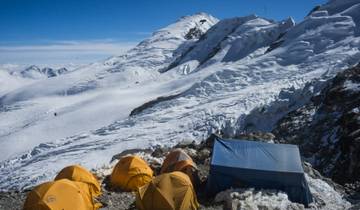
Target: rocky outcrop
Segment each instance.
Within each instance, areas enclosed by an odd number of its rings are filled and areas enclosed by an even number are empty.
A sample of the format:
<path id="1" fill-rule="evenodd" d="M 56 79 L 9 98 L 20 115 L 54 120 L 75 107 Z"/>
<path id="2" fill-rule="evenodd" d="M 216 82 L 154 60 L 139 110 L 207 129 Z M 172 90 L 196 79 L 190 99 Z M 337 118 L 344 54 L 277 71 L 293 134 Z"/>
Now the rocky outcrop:
<path id="1" fill-rule="evenodd" d="M 278 140 L 278 142 L 296 144 L 300 145 L 302 155 L 310 161 L 323 174 L 342 184 L 360 182 L 360 64 L 339 74 L 332 80 L 329 83 L 319 95 L 313 97 L 309 103 L 290 113 L 278 122 L 276 127 L 273 132 Z"/>
<path id="2" fill-rule="evenodd" d="M 148 102 L 147 102 L 140 106 L 132 110 L 129 116 L 133 116 L 141 113 L 145 110 L 152 107 L 161 102 L 170 100 L 179 96 L 181 94 L 177 94 L 173 95 L 167 96 L 162 96 Z"/>

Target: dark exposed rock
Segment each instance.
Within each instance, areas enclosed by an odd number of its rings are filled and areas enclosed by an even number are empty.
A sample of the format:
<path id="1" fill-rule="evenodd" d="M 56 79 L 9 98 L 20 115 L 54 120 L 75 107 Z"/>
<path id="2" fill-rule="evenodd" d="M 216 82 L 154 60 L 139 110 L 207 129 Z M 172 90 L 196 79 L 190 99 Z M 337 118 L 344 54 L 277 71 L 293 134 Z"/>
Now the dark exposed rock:
<path id="1" fill-rule="evenodd" d="M 128 155 L 140 152 L 150 152 L 153 150 L 147 149 L 129 149 L 131 150 L 126 150 L 120 153 L 113 156 L 110 162 L 112 162 L 116 160 L 120 160 L 123 157 L 127 155 Z"/>
<path id="2" fill-rule="evenodd" d="M 306 15 L 309 16 L 314 12 L 317 11 L 322 7 L 319 5 L 316 6 Z"/>
<path id="3" fill-rule="evenodd" d="M 269 132 L 263 132 L 257 131 L 255 132 L 241 133 L 236 136 L 235 138 L 238 139 L 244 139 L 248 140 L 257 141 L 270 142 L 274 140 L 275 138 L 274 134 L 273 134 Z"/>
<path id="4" fill-rule="evenodd" d="M 197 39 L 201 37 L 203 33 L 199 28 L 195 27 L 193 29 L 192 27 L 186 35 L 185 34 L 185 39 L 189 40 L 192 39 Z"/>
<path id="5" fill-rule="evenodd" d="M 270 52 L 281 46 L 284 42 L 285 41 L 281 38 L 287 33 L 281 33 L 275 42 L 272 43 L 266 51 L 265 54 Z"/>
<path id="6" fill-rule="evenodd" d="M 277 142 L 296 144 L 300 145 L 300 149 L 303 156 L 311 161 L 314 166 L 323 174 L 331 178 L 340 184 L 360 182 L 360 81 L 360 65 L 341 72 L 324 89 L 320 95 L 312 98 L 311 102 L 300 108 L 290 113 L 278 122 L 276 127 L 273 131 L 277 139 Z"/>
<path id="7" fill-rule="evenodd" d="M 351 183 L 348 183 L 344 185 L 345 191 L 348 196 L 348 199 L 354 202 L 352 203 L 356 203 L 355 202 L 360 200 L 360 182 L 358 181 L 355 182 Z M 360 206 L 360 203 L 359 204 Z"/>
<path id="8" fill-rule="evenodd" d="M 116 210 L 120 209 L 127 210 L 134 210 L 136 209 L 135 204 L 135 198 L 132 192 L 122 192 L 110 191 L 106 189 L 104 189 L 102 194 L 98 199 L 102 204 L 105 209 L 112 210 Z"/>
<path id="9" fill-rule="evenodd" d="M 26 192 L 0 192 L 0 209 L 3 210 L 21 210 L 23 206 L 23 204 L 26 198 Z"/>
<path id="10" fill-rule="evenodd" d="M 147 102 L 140 106 L 136 108 L 131 111 L 130 116 L 133 116 L 139 114 L 145 110 L 153 107 L 157 104 L 164 101 L 170 100 L 179 96 L 179 94 L 175 94 L 175 95 L 166 96 L 162 96 L 148 102 Z"/>
<path id="11" fill-rule="evenodd" d="M 272 43 L 266 51 L 265 54 L 270 52 L 281 46 L 284 42 L 284 40 L 279 40 L 277 41 Z"/>

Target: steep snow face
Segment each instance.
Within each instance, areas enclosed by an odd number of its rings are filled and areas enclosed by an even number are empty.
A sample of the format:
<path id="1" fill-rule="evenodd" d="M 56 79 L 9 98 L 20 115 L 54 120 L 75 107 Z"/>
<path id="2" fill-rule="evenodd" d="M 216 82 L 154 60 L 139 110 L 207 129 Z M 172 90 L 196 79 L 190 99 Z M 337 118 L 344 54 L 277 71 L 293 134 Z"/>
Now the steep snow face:
<path id="1" fill-rule="evenodd" d="M 241 59 L 252 53 L 256 50 L 263 47 L 267 47 L 294 25 L 294 23 L 291 19 L 277 23 L 272 21 L 257 17 L 256 15 L 252 15 L 245 17 L 222 20 L 215 25 L 194 45 L 186 52 L 177 59 L 170 67 L 179 66 L 178 68 L 186 69 L 187 73 L 188 73 L 195 69 L 200 65 L 205 63 L 209 64 L 223 61 L 225 62 L 236 61 Z"/>
<path id="2" fill-rule="evenodd" d="M 258 49 L 263 47 L 267 47 L 275 41 L 292 27 L 296 24 L 294 22 L 290 17 L 288 20 L 282 21 L 278 23 L 271 22 L 267 20 L 259 18 L 257 18 L 246 22 L 235 30 L 234 33 L 230 34 L 229 37 L 225 43 L 221 43 L 225 46 L 221 48 L 225 48 L 227 44 L 231 46 L 229 50 L 224 57 L 223 61 L 227 62 L 232 61 L 236 61 L 245 57 L 253 52 Z"/>
<path id="3" fill-rule="evenodd" d="M 358 27 L 351 16 L 342 16 L 344 10 L 334 13 L 310 16 L 295 27 L 290 19 L 278 23 L 254 16 L 223 21 L 219 22 L 199 39 L 186 39 L 197 35 L 196 29 L 182 33 L 184 37 L 177 47 L 170 47 L 173 53 L 163 50 L 163 42 L 145 42 L 167 56 L 157 56 L 144 49 L 136 62 L 136 56 L 125 56 L 112 58 L 103 64 L 93 64 L 69 74 L 49 79 L 6 95 L 0 100 L 3 106 L 11 108 L 17 105 L 22 108 L 0 113 L 1 130 L 0 152 L 0 189 L 22 189 L 52 178 L 60 169 L 67 165 L 77 163 L 90 168 L 97 168 L 108 163 L 113 155 L 127 149 L 151 147 L 161 144 L 172 145 L 184 139 L 203 140 L 211 133 L 220 130 L 228 135 L 233 135 L 241 129 L 246 115 L 256 108 L 278 101 L 282 101 L 284 105 L 275 115 L 283 115 L 290 110 L 291 92 L 296 92 L 315 79 L 327 79 L 343 69 L 357 62 L 360 58 L 360 40 L 356 33 Z M 226 34 L 220 29 L 218 37 L 214 34 L 218 29 L 230 28 Z M 130 116 L 131 110 L 140 107 L 138 113 Z M 240 53 L 233 45 L 245 48 Z M 256 41 L 250 39 L 251 34 L 257 37 Z M 255 46 L 247 45 L 248 41 L 252 41 Z M 156 66 L 166 69 L 159 72 Z M 290 93 L 278 96 L 281 91 Z M 145 63 L 149 66 L 149 70 L 144 69 Z M 205 41 L 212 47 L 205 47 Z M 140 105 L 150 101 L 145 107 Z M 54 112 L 58 113 L 57 117 L 52 116 Z M 269 119 L 261 119 L 265 122 Z"/>

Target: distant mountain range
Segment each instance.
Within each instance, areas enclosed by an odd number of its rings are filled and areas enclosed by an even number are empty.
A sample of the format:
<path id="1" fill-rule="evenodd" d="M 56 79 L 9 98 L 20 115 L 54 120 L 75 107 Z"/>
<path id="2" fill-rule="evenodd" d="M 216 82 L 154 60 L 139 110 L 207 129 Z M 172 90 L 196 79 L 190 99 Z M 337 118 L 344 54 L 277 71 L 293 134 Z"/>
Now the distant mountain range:
<path id="1" fill-rule="evenodd" d="M 54 77 L 67 73 L 69 70 L 65 68 L 61 68 L 57 69 L 47 67 L 41 68 L 35 65 L 32 65 L 23 70 L 19 72 L 19 75 L 26 78 L 37 79 Z M 12 72 L 12 74 L 17 74 L 17 72 Z"/>

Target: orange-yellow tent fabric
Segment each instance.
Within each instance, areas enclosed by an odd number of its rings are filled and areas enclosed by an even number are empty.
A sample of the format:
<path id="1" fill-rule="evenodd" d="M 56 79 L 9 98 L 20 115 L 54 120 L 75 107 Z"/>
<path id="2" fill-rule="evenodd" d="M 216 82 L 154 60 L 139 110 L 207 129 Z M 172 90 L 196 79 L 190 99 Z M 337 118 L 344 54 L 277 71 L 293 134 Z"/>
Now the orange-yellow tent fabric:
<path id="1" fill-rule="evenodd" d="M 125 191 L 134 191 L 138 188 L 150 182 L 153 176 L 153 171 L 144 160 L 137 156 L 128 156 L 121 158 L 114 168 L 110 177 L 111 186 L 119 188 Z"/>
<path id="2" fill-rule="evenodd" d="M 75 181 L 85 183 L 88 185 L 88 189 L 90 190 L 90 194 L 95 197 L 97 197 L 102 194 L 101 193 L 101 189 L 100 184 L 95 176 L 90 172 L 86 169 L 78 165 L 74 165 L 66 167 L 65 168 L 61 170 L 55 178 L 55 180 L 66 179 L 70 179 L 68 180 Z"/>
<path id="3" fill-rule="evenodd" d="M 167 173 L 175 171 L 180 171 L 186 173 L 190 178 L 193 183 L 196 183 L 195 178 L 196 180 L 196 175 L 197 167 L 190 156 L 183 150 L 181 149 L 176 149 L 172 151 L 166 156 L 161 168 L 161 173 Z"/>
<path id="4" fill-rule="evenodd" d="M 138 209 L 143 210 L 196 210 L 199 206 L 193 186 L 188 176 L 181 172 L 172 172 L 163 174 L 155 178 L 149 183 L 138 189 L 136 197 L 136 205 Z"/>
<path id="5" fill-rule="evenodd" d="M 49 182 L 44 183 L 34 188 L 28 195 L 25 202 L 23 210 L 74 210 L 91 210 L 96 209 L 93 205 L 88 196 L 87 192 L 83 192 L 81 185 L 85 185 L 82 183 L 76 182 L 65 179 L 61 179 L 61 180 Z"/>

